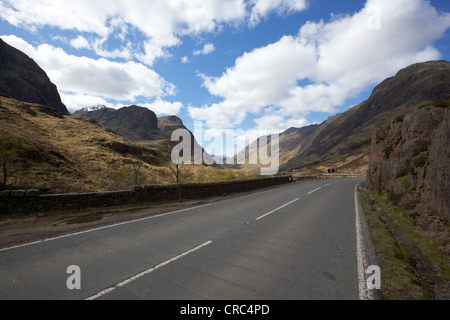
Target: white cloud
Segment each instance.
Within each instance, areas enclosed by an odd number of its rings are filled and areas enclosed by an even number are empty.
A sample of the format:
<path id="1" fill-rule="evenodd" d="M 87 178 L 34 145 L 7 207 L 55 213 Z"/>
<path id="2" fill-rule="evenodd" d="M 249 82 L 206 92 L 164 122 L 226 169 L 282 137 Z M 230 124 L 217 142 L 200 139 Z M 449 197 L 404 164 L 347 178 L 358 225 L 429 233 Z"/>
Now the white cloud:
<path id="1" fill-rule="evenodd" d="M 183 56 L 181 59 L 181 62 L 184 64 L 189 63 L 189 58 L 187 56 Z"/>
<path id="2" fill-rule="evenodd" d="M 256 125 L 255 129 L 259 132 L 266 130 L 271 130 L 272 133 L 280 133 L 284 131 L 288 128 L 295 127 L 299 128 L 310 124 L 305 117 L 286 118 L 283 114 L 266 114 L 255 120 Z"/>
<path id="3" fill-rule="evenodd" d="M 239 125 L 249 113 L 259 114 L 268 106 L 276 108 L 278 118 L 286 127 L 295 122 L 303 123 L 305 115 L 313 111 L 331 112 L 369 86 L 377 83 L 394 74 L 400 69 L 414 63 L 441 58 L 439 51 L 431 45 L 440 38 L 450 26 L 450 14 L 439 15 L 427 0 L 369 0 L 364 8 L 355 14 L 335 17 L 329 22 L 309 22 L 304 25 L 296 36 L 284 36 L 277 42 L 244 54 L 235 61 L 235 65 L 218 77 L 202 76 L 204 85 L 210 93 L 224 100 L 209 106 L 189 107 L 190 115 L 195 119 L 207 121 L 207 126 L 220 126 Z M 268 117 L 264 115 L 255 121 L 258 126 L 276 124 L 268 122 Z M 379 21 L 379 25 L 374 25 L 372 21 Z"/>
<path id="4" fill-rule="evenodd" d="M 137 31 L 143 36 L 144 46 L 137 45 L 131 51 L 125 43 L 125 47 L 144 63 L 152 65 L 157 58 L 164 57 L 169 54 L 166 49 L 179 45 L 181 36 L 199 34 L 205 32 L 211 32 L 223 24 L 238 23 L 245 19 L 247 15 L 246 6 L 243 0 L 213 0 L 205 1 L 201 0 L 157 1 L 81 0 L 74 1 L 68 0 L 51 1 L 47 0 L 35 0 L 32 5 L 26 0 L 5 0 L 0 2 L 0 17 L 17 27 L 24 27 L 30 30 L 35 31 L 44 26 L 49 26 L 65 30 L 73 30 L 79 33 L 85 33 L 103 41 L 113 38 L 125 39 L 125 35 L 132 31 Z M 96 50 L 96 53 L 105 57 L 116 56 L 118 52 L 109 55 L 106 50 Z M 88 45 L 80 39 L 76 40 L 75 45 Z"/>
<path id="5" fill-rule="evenodd" d="M 62 102 L 65 104 L 70 113 L 74 113 L 73 112 L 83 108 L 90 107 L 98 105 L 104 105 L 111 108 L 115 108 L 116 106 L 108 102 L 104 99 L 100 97 L 96 96 L 92 96 L 83 94 L 73 94 L 61 92 L 60 94 Z"/>
<path id="6" fill-rule="evenodd" d="M 15 36 L 0 36 L 4 41 L 24 52 L 38 63 L 47 73 L 52 82 L 57 85 L 59 90 L 74 97 L 98 97 L 120 101 L 135 101 L 138 97 L 142 97 L 151 99 L 175 94 L 175 86 L 167 82 L 155 72 L 142 64 L 131 61 L 123 63 L 113 62 L 102 58 L 97 60 L 85 57 L 79 57 L 68 54 L 61 49 L 46 44 L 34 47 L 22 39 Z M 82 99 L 79 103 L 83 104 L 86 99 Z"/>
<path id="7" fill-rule="evenodd" d="M 100 0 L 60 0 L 56 1 L 48 0 L 34 0 L 31 5 L 29 0 L 1 0 L 0 5 L 0 17 L 15 26 L 26 28 L 35 32 L 46 25 L 61 30 L 77 32 L 80 36 L 71 43 L 76 48 L 90 48 L 99 55 L 106 58 L 136 58 L 148 65 L 153 65 L 156 59 L 170 56 L 169 49 L 180 45 L 182 36 L 214 32 L 220 30 L 223 25 L 241 25 L 247 21 L 253 26 L 270 13 L 275 11 L 279 14 L 288 14 L 302 10 L 306 7 L 305 0 L 253 0 L 249 1 L 239 0 L 174 0 L 168 1 L 162 0 L 144 1 Z M 114 49 L 111 53 L 104 44 L 111 40 L 119 40 L 123 42 L 119 49 Z M 126 35 L 140 34 L 142 41 L 132 42 L 126 42 Z M 82 39 L 82 35 L 87 35 L 96 40 L 88 43 Z"/>
<path id="8" fill-rule="evenodd" d="M 206 55 L 211 53 L 215 51 L 215 47 L 214 44 L 210 43 L 206 43 L 201 50 L 197 50 L 192 53 L 195 55 Z"/>
<path id="9" fill-rule="evenodd" d="M 266 18 L 271 12 L 275 11 L 279 16 L 283 15 L 290 14 L 302 11 L 307 8 L 307 4 L 306 0 L 252 0 L 251 2 L 253 5 L 250 16 L 249 21 L 250 25 L 255 25 L 259 23 L 261 19 Z"/>
<path id="10" fill-rule="evenodd" d="M 78 37 L 70 41 L 70 45 L 74 48 L 79 50 L 80 49 L 90 49 L 91 47 L 87 39 L 81 36 L 78 36 Z"/>
<path id="11" fill-rule="evenodd" d="M 163 115 L 177 115 L 180 111 L 183 106 L 184 105 L 180 102 L 171 102 L 165 101 L 159 98 L 152 103 L 147 103 L 140 106 L 142 106 L 147 108 L 155 112 L 158 116 Z"/>

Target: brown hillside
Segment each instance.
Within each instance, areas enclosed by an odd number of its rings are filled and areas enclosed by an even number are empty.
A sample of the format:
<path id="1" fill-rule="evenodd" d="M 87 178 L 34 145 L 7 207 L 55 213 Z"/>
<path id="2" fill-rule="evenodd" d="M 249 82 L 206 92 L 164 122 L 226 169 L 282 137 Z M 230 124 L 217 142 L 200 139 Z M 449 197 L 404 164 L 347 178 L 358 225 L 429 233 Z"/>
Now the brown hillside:
<path id="1" fill-rule="evenodd" d="M 3 136 L 10 140 L 15 147 L 13 162 L 8 169 L 8 176 L 7 187 L 13 189 L 24 189 L 35 188 L 47 193 L 101 191 L 128 187 L 134 184 L 133 162 L 141 162 L 145 163 L 140 171 L 140 182 L 149 182 L 156 178 L 157 173 L 152 166 L 156 164 L 156 152 L 152 149 L 136 142 L 132 142 L 116 134 L 101 124 L 90 119 L 64 115 L 48 107 L 35 104 L 27 103 L 0 96 L 0 131 Z"/>

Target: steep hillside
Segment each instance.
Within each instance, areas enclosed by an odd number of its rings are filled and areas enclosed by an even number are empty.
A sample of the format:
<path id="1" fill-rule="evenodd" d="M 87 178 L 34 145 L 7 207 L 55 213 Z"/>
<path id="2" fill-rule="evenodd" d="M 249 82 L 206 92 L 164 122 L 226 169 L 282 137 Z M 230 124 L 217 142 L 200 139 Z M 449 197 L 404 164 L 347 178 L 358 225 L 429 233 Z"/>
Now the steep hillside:
<path id="1" fill-rule="evenodd" d="M 22 52 L 10 46 L 0 39 L 0 93 L 21 101 L 40 104 L 48 106 L 64 114 L 69 114 L 67 108 L 62 102 L 56 86 L 50 80 L 45 72 L 30 58 Z"/>
<path id="2" fill-rule="evenodd" d="M 143 163 L 138 175 L 139 183 L 148 183 L 158 180 L 157 155 L 155 150 L 137 142 L 133 142 L 124 138 L 97 122 L 90 119 L 67 115 L 63 115 L 51 108 L 45 106 L 23 102 L 0 96 L 0 143 L 6 148 L 0 148 L 0 157 L 10 151 L 12 155 L 7 168 L 8 174 L 7 187 L 13 189 L 23 189 L 36 188 L 43 192 L 55 193 L 62 192 L 76 192 L 101 191 L 128 188 L 135 183 L 135 175 L 133 164 Z"/>
<path id="3" fill-rule="evenodd" d="M 292 128 L 280 135 L 280 153 L 282 169 L 301 169 L 308 168 L 324 170 L 328 167 L 341 169 L 341 171 L 364 172 L 367 168 L 372 136 L 374 130 L 426 102 L 434 102 L 445 98 L 450 92 L 450 63 L 445 61 L 431 61 L 410 66 L 400 71 L 393 77 L 385 80 L 374 89 L 369 99 L 343 113 L 331 117 L 321 124 L 298 129 Z"/>
<path id="4" fill-rule="evenodd" d="M 133 105 L 128 107 L 121 108 L 117 110 L 112 108 L 97 108 L 96 110 L 90 111 L 86 109 L 82 109 L 74 113 L 75 116 L 83 116 L 88 117 L 103 124 L 115 132 L 126 138 L 137 141 L 153 139 L 154 135 L 159 134 L 158 127 L 158 120 L 155 113 L 151 110 Z"/>

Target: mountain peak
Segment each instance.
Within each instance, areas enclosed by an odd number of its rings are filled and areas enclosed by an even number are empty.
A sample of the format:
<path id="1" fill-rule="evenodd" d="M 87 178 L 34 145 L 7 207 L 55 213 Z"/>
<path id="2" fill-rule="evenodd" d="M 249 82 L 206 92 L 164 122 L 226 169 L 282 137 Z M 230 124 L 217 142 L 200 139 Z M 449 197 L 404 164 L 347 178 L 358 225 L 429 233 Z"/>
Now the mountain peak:
<path id="1" fill-rule="evenodd" d="M 76 116 L 85 116 L 93 119 L 101 123 L 122 136 L 132 140 L 142 141 L 151 140 L 154 134 L 158 129 L 158 120 L 155 113 L 147 108 L 134 105 L 117 109 L 109 108 L 104 106 L 100 106 L 82 109 L 72 114 Z"/>
<path id="2" fill-rule="evenodd" d="M 55 109 L 63 114 L 68 115 L 69 113 L 66 107 L 62 102 L 56 86 L 50 80 L 44 70 L 39 67 L 35 61 L 22 52 L 9 45 L 0 38 L 0 92 L 15 99 L 26 102 L 40 104 Z"/>

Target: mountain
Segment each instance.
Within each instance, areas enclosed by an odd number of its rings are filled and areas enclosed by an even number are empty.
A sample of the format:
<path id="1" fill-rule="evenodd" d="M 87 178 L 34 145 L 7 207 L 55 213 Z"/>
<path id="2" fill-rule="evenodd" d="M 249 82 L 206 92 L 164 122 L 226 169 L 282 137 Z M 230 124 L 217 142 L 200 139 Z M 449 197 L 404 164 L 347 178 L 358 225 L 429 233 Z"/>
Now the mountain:
<path id="1" fill-rule="evenodd" d="M 95 111 L 103 109 L 104 109 L 108 108 L 104 105 L 99 104 L 99 105 L 88 107 L 83 108 L 79 110 L 77 109 L 70 112 L 72 114 L 76 112 L 80 113 L 78 114 L 83 114 L 89 112 Z"/>
<path id="2" fill-rule="evenodd" d="M 282 170 L 290 170 L 294 169 L 324 172 L 328 168 L 336 168 L 343 172 L 356 172 L 363 173 L 367 170 L 373 133 L 376 129 L 389 123 L 396 118 L 401 118 L 407 113 L 427 103 L 440 101 L 450 94 L 450 63 L 446 61 L 431 61 L 412 65 L 399 71 L 396 75 L 385 80 L 375 87 L 371 95 L 367 100 L 344 112 L 331 117 L 319 125 L 313 125 L 301 128 L 291 128 L 280 134 L 280 164 Z"/>
<path id="3" fill-rule="evenodd" d="M 35 103 L 50 107 L 66 115 L 70 113 L 62 102 L 56 86 L 50 80 L 45 72 L 38 66 L 36 62 L 20 51 L 7 44 L 0 38 L 0 92 L 2 94 L 24 102 Z"/>
<path id="4" fill-rule="evenodd" d="M 87 108 L 74 112 L 73 115 L 78 116 L 85 116 L 103 124 L 115 132 L 126 138 L 137 141 L 152 140 L 154 135 L 159 133 L 158 126 L 158 120 L 155 113 L 147 108 L 140 107 L 133 105 L 134 106 L 125 107 L 117 110 L 112 108 L 103 107 Z"/>
<path id="5" fill-rule="evenodd" d="M 198 143 L 191 131 L 187 129 L 180 118 L 174 115 L 157 118 L 154 112 L 145 107 L 135 106 L 126 107 L 118 109 L 108 108 L 104 106 L 97 107 L 85 108 L 73 113 L 74 116 L 87 117 L 101 123 L 118 134 L 128 139 L 140 142 L 152 148 L 165 150 L 167 147 L 167 141 L 170 140 L 173 132 L 178 129 L 184 129 L 189 132 L 191 139 L 191 150 L 204 150 Z M 205 153 L 205 158 L 208 163 L 214 162 L 209 154 Z"/>
<path id="6" fill-rule="evenodd" d="M 164 116 L 166 117 L 162 117 L 158 118 L 158 128 L 160 132 L 163 136 L 167 136 L 171 134 L 174 130 L 181 129 L 187 129 L 184 125 L 182 120 L 179 117 L 175 116 Z"/>

